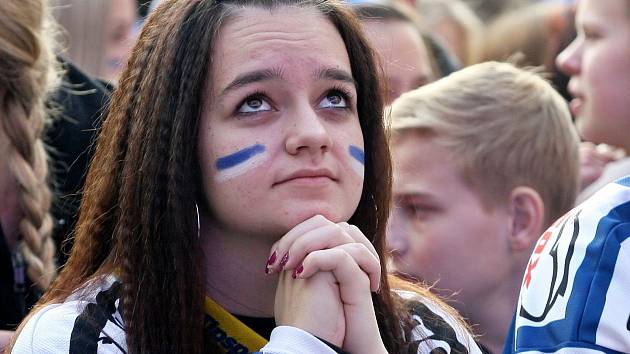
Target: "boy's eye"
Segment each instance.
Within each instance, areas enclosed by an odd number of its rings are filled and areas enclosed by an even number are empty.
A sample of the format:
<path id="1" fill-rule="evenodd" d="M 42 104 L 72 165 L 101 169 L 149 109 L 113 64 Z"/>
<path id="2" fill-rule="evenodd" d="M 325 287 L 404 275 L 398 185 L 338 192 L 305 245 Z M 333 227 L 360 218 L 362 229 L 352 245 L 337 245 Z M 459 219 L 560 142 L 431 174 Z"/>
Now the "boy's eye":
<path id="1" fill-rule="evenodd" d="M 584 33 L 584 37 L 589 40 L 594 40 L 599 38 L 599 34 L 595 33 L 597 32 L 589 31 L 585 31 Z"/>
<path id="2" fill-rule="evenodd" d="M 427 217 L 427 215 L 429 212 L 428 208 L 425 207 L 421 205 L 415 205 L 411 204 L 413 205 L 407 205 L 405 209 L 409 214 L 412 217 L 416 219 L 421 220 Z"/>
<path id="3" fill-rule="evenodd" d="M 246 113 L 244 114 L 260 112 L 271 111 L 271 105 L 261 96 L 257 95 L 255 96 L 251 96 L 245 99 L 238 109 L 238 113 Z"/>
<path id="4" fill-rule="evenodd" d="M 421 221 L 425 221 L 435 213 L 438 211 L 437 206 L 424 202 L 420 202 L 412 200 L 404 200 L 407 198 L 404 198 L 396 203 L 397 206 L 406 216 L 412 220 Z"/>
<path id="5" fill-rule="evenodd" d="M 347 100 L 345 94 L 336 90 L 334 90 L 329 92 L 319 104 L 320 108 L 347 108 L 348 106 Z"/>

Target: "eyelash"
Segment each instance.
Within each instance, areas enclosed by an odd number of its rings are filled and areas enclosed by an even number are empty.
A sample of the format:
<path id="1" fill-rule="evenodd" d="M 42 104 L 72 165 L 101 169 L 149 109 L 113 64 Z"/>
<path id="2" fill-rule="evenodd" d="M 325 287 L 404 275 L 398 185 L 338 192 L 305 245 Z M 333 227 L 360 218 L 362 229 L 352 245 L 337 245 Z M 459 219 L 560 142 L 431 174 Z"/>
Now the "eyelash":
<path id="1" fill-rule="evenodd" d="M 242 100 L 237 104 L 235 109 L 234 111 L 234 115 L 240 117 L 246 117 L 261 113 L 256 111 L 252 112 L 241 112 L 239 111 L 241 107 L 249 101 L 251 100 L 258 99 L 265 101 L 267 101 L 267 103 L 271 104 L 269 99 L 268 99 L 266 94 L 262 91 L 256 91 L 250 94 L 249 94 Z"/>
<path id="2" fill-rule="evenodd" d="M 341 107 L 335 109 L 343 109 L 348 110 L 352 109 L 352 99 L 353 97 L 350 91 L 344 87 L 339 85 L 335 85 L 325 93 L 324 98 L 332 93 L 334 93 L 339 94 L 346 102 L 346 107 Z"/>
<path id="3" fill-rule="evenodd" d="M 331 94 L 339 94 L 346 102 L 346 107 L 337 107 L 332 109 L 339 109 L 348 110 L 352 109 L 352 99 L 353 97 L 350 91 L 344 87 L 339 85 L 334 85 L 325 93 L 322 99 Z M 255 99 L 259 99 L 267 101 L 267 103 L 271 104 L 270 100 L 265 92 L 261 91 L 255 91 L 249 95 L 237 104 L 234 115 L 239 116 L 248 116 L 255 115 L 261 112 L 239 112 L 240 107 L 249 101 Z"/>
<path id="4" fill-rule="evenodd" d="M 437 209 L 431 206 L 424 203 L 411 201 L 412 200 L 404 200 L 404 199 L 398 202 L 398 207 L 402 209 L 406 213 L 411 216 L 415 219 L 420 220 L 424 220 L 429 215 Z"/>

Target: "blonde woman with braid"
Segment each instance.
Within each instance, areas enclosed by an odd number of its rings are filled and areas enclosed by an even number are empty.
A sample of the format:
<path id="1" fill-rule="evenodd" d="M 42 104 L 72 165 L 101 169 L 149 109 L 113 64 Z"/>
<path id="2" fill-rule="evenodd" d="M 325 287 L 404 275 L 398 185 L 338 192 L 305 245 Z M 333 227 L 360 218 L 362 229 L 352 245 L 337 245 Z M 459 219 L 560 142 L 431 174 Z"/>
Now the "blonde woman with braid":
<path id="1" fill-rule="evenodd" d="M 54 246 L 51 237 L 53 225 L 50 213 L 51 195 L 47 182 L 47 157 L 41 137 L 45 119 L 44 102 L 47 91 L 57 83 L 54 59 L 46 33 L 52 32 L 47 28 L 46 9 L 41 0 L 2 0 L 0 4 L 0 282 L 0 330 L 14 330 L 27 311 L 49 285 L 55 276 Z M 0 348 L 4 344 L 0 338 Z"/>

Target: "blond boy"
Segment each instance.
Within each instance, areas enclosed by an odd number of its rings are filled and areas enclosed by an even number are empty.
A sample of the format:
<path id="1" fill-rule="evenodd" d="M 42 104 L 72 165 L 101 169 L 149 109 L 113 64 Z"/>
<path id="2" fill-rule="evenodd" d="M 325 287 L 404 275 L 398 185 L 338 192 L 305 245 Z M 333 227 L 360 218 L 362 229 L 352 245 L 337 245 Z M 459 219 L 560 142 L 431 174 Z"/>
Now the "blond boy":
<path id="1" fill-rule="evenodd" d="M 434 286 L 437 292 L 451 296 L 452 303 L 470 322 L 481 336 L 479 341 L 492 353 L 500 352 L 515 308 L 523 271 L 536 240 L 543 230 L 572 207 L 578 188 L 578 137 L 572 125 L 568 108 L 560 95 L 540 76 L 507 63 L 489 62 L 466 68 L 434 83 L 403 95 L 393 103 L 391 113 L 394 131 L 393 148 L 395 167 L 394 194 L 396 205 L 393 212 L 388 240 L 397 274 L 420 279 Z"/>

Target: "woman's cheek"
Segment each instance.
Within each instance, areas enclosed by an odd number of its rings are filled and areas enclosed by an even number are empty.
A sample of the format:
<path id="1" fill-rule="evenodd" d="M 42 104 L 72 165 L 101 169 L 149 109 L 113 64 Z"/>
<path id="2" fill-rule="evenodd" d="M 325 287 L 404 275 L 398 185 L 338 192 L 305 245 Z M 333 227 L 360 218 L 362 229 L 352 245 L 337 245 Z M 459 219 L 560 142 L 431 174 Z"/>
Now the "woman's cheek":
<path id="1" fill-rule="evenodd" d="M 351 144 L 348 148 L 349 159 L 351 168 L 358 177 L 362 180 L 364 179 L 365 169 L 365 156 L 363 148 Z"/>
<path id="2" fill-rule="evenodd" d="M 213 167 L 215 171 L 214 176 L 215 182 L 222 183 L 230 181 L 258 168 L 268 160 L 270 155 L 266 146 L 260 143 L 256 143 L 251 145 L 243 147 L 218 157 L 215 161 Z"/>

